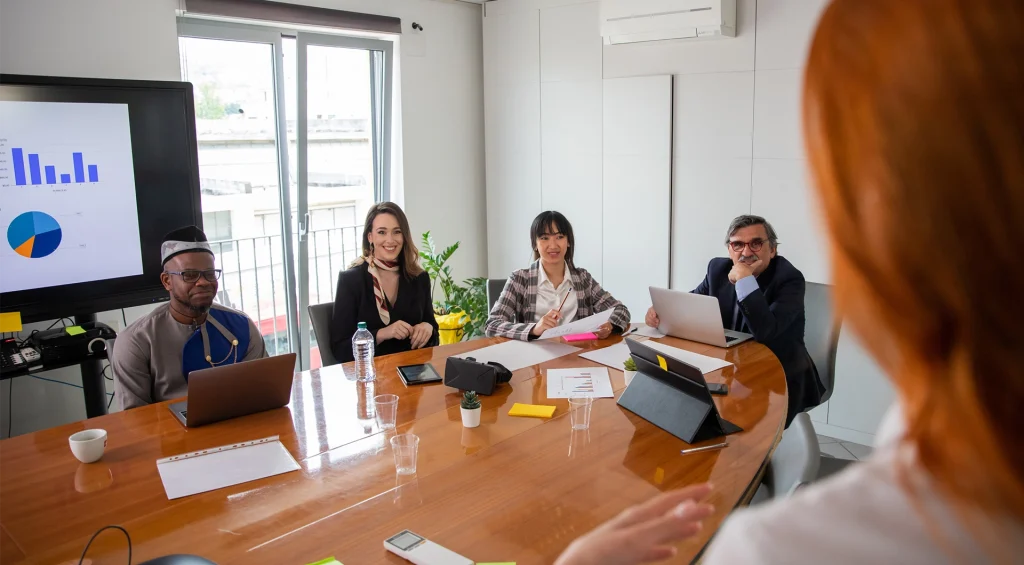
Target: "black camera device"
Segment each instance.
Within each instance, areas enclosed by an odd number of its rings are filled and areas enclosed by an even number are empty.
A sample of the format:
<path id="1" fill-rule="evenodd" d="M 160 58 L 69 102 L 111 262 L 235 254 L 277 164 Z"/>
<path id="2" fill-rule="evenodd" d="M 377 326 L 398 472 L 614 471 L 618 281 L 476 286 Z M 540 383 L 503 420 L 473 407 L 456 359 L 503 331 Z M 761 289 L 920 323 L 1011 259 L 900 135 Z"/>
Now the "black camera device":
<path id="1" fill-rule="evenodd" d="M 107 341 L 116 338 L 116 332 L 108 326 L 100 322 L 88 322 L 77 325 L 34 333 L 30 338 L 30 343 L 40 354 L 43 366 L 75 363 L 97 356 L 106 351 Z M 73 328 L 81 328 L 81 334 Z"/>
<path id="2" fill-rule="evenodd" d="M 465 358 L 449 357 L 446 363 L 444 381 L 445 385 L 462 390 L 472 391 L 485 395 L 491 395 L 498 384 L 509 382 L 512 376 L 512 372 L 500 364 L 495 362 L 485 363 L 478 362 L 472 357 Z"/>

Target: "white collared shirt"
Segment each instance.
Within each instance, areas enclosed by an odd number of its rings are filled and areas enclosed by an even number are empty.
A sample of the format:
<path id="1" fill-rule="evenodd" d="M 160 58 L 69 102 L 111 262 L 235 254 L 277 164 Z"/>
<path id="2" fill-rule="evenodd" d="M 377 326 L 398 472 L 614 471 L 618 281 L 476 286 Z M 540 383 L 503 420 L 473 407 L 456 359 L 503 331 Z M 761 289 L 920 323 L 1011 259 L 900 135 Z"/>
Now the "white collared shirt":
<path id="1" fill-rule="evenodd" d="M 906 428 L 898 404 L 886 415 L 876 437 L 876 446 L 869 459 L 849 465 L 843 472 L 799 490 L 790 496 L 734 512 L 721 527 L 702 558 L 702 563 L 713 565 L 749 564 L 754 565 L 816 565 L 822 563 L 845 565 L 861 565 L 865 563 L 897 563 L 909 565 L 939 565 L 965 563 L 996 563 L 992 549 L 1020 556 L 1024 550 L 1024 526 L 1008 518 L 988 516 L 958 507 L 933 484 L 926 470 L 916 461 L 914 447 L 899 444 Z M 968 526 L 971 520 L 993 538 L 977 538 Z M 1002 547 L 995 548 L 990 540 L 998 540 Z M 908 493 L 907 484 L 913 485 L 913 494 Z"/>
<path id="2" fill-rule="evenodd" d="M 542 264 L 538 266 L 539 270 L 535 310 L 535 322 L 539 322 L 550 310 L 555 309 L 562 305 L 560 312 L 562 316 L 559 325 L 573 321 L 577 312 L 577 300 L 576 293 L 572 287 L 572 281 L 568 265 L 564 262 L 564 277 L 560 285 L 556 288 L 548 278 Z M 561 303 L 565 299 L 564 305 Z"/>

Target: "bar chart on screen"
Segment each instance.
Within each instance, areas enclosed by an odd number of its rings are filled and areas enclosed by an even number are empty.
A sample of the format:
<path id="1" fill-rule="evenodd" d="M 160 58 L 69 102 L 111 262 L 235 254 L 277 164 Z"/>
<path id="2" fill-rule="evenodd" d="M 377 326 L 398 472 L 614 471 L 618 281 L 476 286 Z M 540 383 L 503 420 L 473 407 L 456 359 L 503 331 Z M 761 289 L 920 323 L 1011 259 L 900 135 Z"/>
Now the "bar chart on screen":
<path id="1" fill-rule="evenodd" d="M 6 236 L 6 245 L 0 244 L 0 292 L 13 292 L 27 289 L 140 275 L 143 271 L 129 107 L 124 104 L 44 102 L 1 100 L 0 105 L 0 228 Z"/>
<path id="2" fill-rule="evenodd" d="M 57 166 L 40 163 L 40 155 L 20 147 L 9 147 L 7 169 L 12 172 L 15 186 L 40 185 L 58 185 Z M 74 173 L 60 173 L 59 178 L 59 184 L 73 184 L 95 183 L 99 182 L 99 172 L 98 165 L 94 164 L 85 165 L 83 153 L 72 151 L 70 156 Z"/>

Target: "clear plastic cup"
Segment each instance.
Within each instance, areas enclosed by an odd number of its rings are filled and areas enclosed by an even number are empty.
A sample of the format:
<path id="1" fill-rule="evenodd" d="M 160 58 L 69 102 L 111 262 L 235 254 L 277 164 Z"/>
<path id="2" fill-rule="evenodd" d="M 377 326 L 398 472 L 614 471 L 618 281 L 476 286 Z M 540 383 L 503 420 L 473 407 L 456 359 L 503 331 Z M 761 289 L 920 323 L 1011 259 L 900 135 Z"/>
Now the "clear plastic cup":
<path id="1" fill-rule="evenodd" d="M 410 475 L 416 473 L 419 438 L 413 434 L 400 434 L 395 436 L 390 439 L 395 461 L 397 475 Z"/>
<path id="2" fill-rule="evenodd" d="M 569 404 L 571 424 L 573 430 L 585 430 L 589 429 L 593 398 L 588 395 L 575 395 L 569 398 Z"/>
<path id="3" fill-rule="evenodd" d="M 397 395 L 389 394 L 384 394 L 373 397 L 373 399 L 377 424 L 381 430 L 391 430 L 396 427 L 397 409 L 399 398 Z"/>

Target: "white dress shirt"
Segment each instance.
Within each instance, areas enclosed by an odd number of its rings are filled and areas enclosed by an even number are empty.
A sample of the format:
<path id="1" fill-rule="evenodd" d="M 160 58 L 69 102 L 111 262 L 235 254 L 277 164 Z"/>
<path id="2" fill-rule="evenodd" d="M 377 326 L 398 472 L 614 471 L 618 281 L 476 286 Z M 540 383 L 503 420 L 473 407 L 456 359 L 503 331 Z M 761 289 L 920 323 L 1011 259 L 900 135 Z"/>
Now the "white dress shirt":
<path id="1" fill-rule="evenodd" d="M 893 406 L 879 430 L 874 453 L 865 461 L 852 464 L 844 471 L 824 481 L 802 489 L 790 497 L 738 511 L 728 518 L 713 540 L 701 562 L 706 565 L 799 565 L 806 564 L 853 565 L 898 563 L 902 565 L 932 565 L 960 563 L 995 563 L 1000 557 L 984 550 L 994 548 L 995 544 L 981 543 L 964 524 L 962 513 L 940 494 L 920 467 L 915 464 L 912 449 L 898 444 L 904 426 L 898 407 Z M 1024 525 L 979 518 L 982 529 L 993 537 L 1009 555 L 1024 556 Z M 902 486 L 898 472 L 903 463 L 907 465 L 916 498 L 912 499 Z"/>
<path id="2" fill-rule="evenodd" d="M 572 287 L 570 272 L 567 263 L 563 263 L 564 267 L 564 277 L 557 289 L 549 279 L 542 265 L 540 266 L 535 312 L 535 322 L 539 322 L 550 310 L 555 309 L 562 305 L 560 312 L 562 317 L 559 322 L 560 325 L 573 321 L 577 312 L 577 299 L 576 294 Z M 565 299 L 564 305 L 561 303 Z"/>

